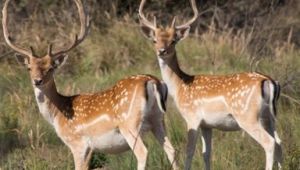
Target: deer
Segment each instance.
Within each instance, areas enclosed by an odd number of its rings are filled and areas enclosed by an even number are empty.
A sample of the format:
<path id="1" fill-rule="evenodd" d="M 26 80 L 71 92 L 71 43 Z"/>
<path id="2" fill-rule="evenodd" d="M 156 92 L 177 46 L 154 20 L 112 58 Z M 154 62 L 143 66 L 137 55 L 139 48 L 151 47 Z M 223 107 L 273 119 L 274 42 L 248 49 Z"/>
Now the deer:
<path id="1" fill-rule="evenodd" d="M 144 7 L 146 0 L 142 0 L 138 11 L 141 31 L 145 37 L 153 43 L 160 69 L 163 81 L 167 84 L 168 90 L 174 101 L 176 106 L 187 125 L 187 136 L 186 157 L 184 167 L 187 170 L 191 169 L 191 165 L 198 137 L 198 130 L 202 131 L 200 135 L 202 142 L 202 152 L 205 169 L 210 170 L 211 141 L 212 139 L 212 129 L 216 129 L 224 131 L 233 131 L 242 130 L 249 134 L 255 141 L 261 145 L 265 152 L 266 159 L 265 170 L 272 170 L 274 160 L 278 162 L 278 166 L 281 167 L 282 157 L 281 141 L 275 129 L 276 111 L 276 103 L 280 94 L 280 87 L 279 83 L 268 76 L 257 72 L 247 72 L 224 75 L 189 75 L 182 70 L 179 65 L 176 53 L 176 43 L 188 37 L 192 22 L 193 23 L 198 19 L 198 12 L 195 0 L 190 0 L 190 2 L 194 15 L 191 19 L 181 25 L 176 25 L 176 15 L 168 26 L 157 26 L 155 16 L 153 22 L 149 21 L 143 12 Z"/>
<path id="2" fill-rule="evenodd" d="M 175 159 L 175 150 L 166 135 L 164 122 L 165 104 L 167 97 L 167 89 L 165 84 L 154 76 L 148 75 L 140 75 L 130 76 L 119 81 L 112 87 L 100 92 L 66 96 L 58 92 L 54 79 L 54 72 L 61 67 L 68 57 L 67 53 L 80 44 L 86 37 L 89 31 L 90 25 L 90 21 L 89 16 L 85 10 L 81 0 L 74 0 L 77 7 L 81 26 L 79 35 L 76 34 L 74 40 L 71 45 L 54 51 L 51 42 L 48 46 L 47 54 L 39 57 L 31 46 L 29 50 L 15 45 L 12 41 L 7 27 L 8 23 L 7 8 L 10 0 L 6 0 L 2 11 L 3 15 L 2 22 L 4 37 L 7 44 L 11 49 L 17 52 L 16 58 L 27 67 L 30 77 L 39 111 L 49 124 L 53 126 L 57 134 L 60 138 L 70 149 L 74 159 L 75 169 L 80 170 L 88 169 L 91 156 L 94 151 L 98 151 L 110 154 L 117 154 L 131 149 L 137 160 L 137 169 L 141 170 L 145 169 L 147 158 L 147 149 L 143 142 L 143 137 L 145 133 L 151 131 L 156 139 L 163 148 L 173 168 L 177 170 L 177 165 Z"/>

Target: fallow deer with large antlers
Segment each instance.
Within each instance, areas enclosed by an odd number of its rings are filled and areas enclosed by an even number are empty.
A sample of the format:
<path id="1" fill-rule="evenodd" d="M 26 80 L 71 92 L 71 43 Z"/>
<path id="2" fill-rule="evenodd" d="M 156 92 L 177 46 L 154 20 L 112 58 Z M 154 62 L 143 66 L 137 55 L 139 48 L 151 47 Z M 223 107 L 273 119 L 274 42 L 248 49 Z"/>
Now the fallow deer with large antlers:
<path id="1" fill-rule="evenodd" d="M 18 60 L 25 64 L 29 71 L 37 103 L 40 111 L 43 116 L 54 128 L 57 134 L 70 149 L 73 155 L 76 170 L 88 169 L 90 157 L 93 151 L 96 150 L 106 153 L 119 153 L 127 150 L 131 148 L 136 156 L 139 170 L 145 169 L 147 154 L 147 150 L 140 135 L 151 130 L 156 138 L 163 147 L 174 169 L 178 169 L 174 159 L 175 151 L 169 140 L 165 134 L 164 119 L 164 103 L 166 99 L 167 92 L 165 84 L 161 82 L 155 77 L 148 75 L 141 75 L 133 76 L 121 80 L 112 87 L 102 92 L 91 94 L 82 94 L 71 96 L 64 96 L 57 91 L 56 85 L 54 79 L 54 72 L 67 58 L 66 53 L 81 43 L 85 38 L 88 32 L 89 26 L 89 19 L 80 0 L 74 0 L 78 9 L 81 26 L 80 32 L 78 36 L 76 34 L 74 42 L 68 48 L 57 50 L 57 52 L 52 52 L 52 45 L 49 45 L 48 52 L 45 56 L 40 57 L 35 54 L 31 46 L 31 52 L 17 46 L 11 41 L 7 26 L 8 22 L 7 9 L 10 0 L 6 0 L 3 7 L 3 17 L 2 22 L 5 41 L 13 50 L 19 53 L 17 56 Z"/>
<path id="2" fill-rule="evenodd" d="M 180 69 L 177 58 L 175 47 L 178 42 L 188 36 L 191 24 L 198 18 L 198 12 L 195 0 L 191 0 L 191 4 L 194 14 L 193 18 L 183 25 L 177 26 L 175 17 L 169 27 L 157 27 L 156 22 L 156 18 L 153 23 L 147 19 L 143 13 L 145 0 L 142 0 L 139 9 L 139 14 L 142 32 L 149 39 L 154 42 L 154 46 L 157 56 L 163 80 L 166 82 L 169 91 L 175 102 L 180 113 L 186 122 L 188 130 L 188 140 L 186 154 L 185 169 L 190 169 L 193 155 L 194 153 L 197 139 L 198 129 L 201 128 L 202 150 L 206 169 L 210 169 L 210 159 L 211 147 L 212 129 L 214 128 L 225 131 L 244 130 L 262 146 L 265 151 L 266 157 L 266 170 L 271 170 L 273 165 L 273 158 L 280 164 L 282 160 L 281 142 L 275 130 L 276 102 L 279 96 L 279 91 L 280 87 L 277 82 L 273 80 L 269 77 L 255 72 L 250 72 L 228 75 L 189 75 Z"/>

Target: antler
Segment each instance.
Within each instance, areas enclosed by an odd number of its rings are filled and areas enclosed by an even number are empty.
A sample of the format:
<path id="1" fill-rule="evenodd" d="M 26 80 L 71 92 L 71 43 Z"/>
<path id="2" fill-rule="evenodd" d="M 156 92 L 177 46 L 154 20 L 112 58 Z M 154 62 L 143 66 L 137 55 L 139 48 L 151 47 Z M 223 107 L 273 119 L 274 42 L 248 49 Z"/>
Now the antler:
<path id="1" fill-rule="evenodd" d="M 26 56 L 30 56 L 34 55 L 34 52 L 32 47 L 29 48 L 31 48 L 31 52 L 28 51 L 22 48 L 18 47 L 11 42 L 11 36 L 10 38 L 9 33 L 7 27 L 7 7 L 10 1 L 11 0 L 6 0 L 3 7 L 2 13 L 3 15 L 2 22 L 4 37 L 6 42 L 11 48 L 17 52 Z"/>
<path id="2" fill-rule="evenodd" d="M 153 30 L 155 30 L 157 28 L 156 25 L 156 19 L 154 16 L 154 24 L 153 24 L 149 21 L 147 19 L 144 15 L 143 12 L 144 5 L 146 1 L 147 0 L 142 0 L 140 5 L 139 8 L 139 13 L 140 21 L 146 26 L 152 29 Z"/>
<path id="3" fill-rule="evenodd" d="M 186 23 L 182 25 L 178 26 L 175 26 L 176 29 L 180 29 L 182 28 L 189 27 L 198 17 L 198 12 L 195 0 L 190 0 L 191 5 L 194 13 L 194 17 Z M 172 24 L 173 22 L 175 25 L 175 16 L 173 20 Z"/>
<path id="4" fill-rule="evenodd" d="M 52 49 L 53 45 L 51 44 L 49 44 L 48 49 L 48 55 L 54 57 L 54 58 L 60 56 L 60 55 L 68 52 L 72 49 L 78 45 L 84 40 L 88 33 L 90 25 L 90 20 L 88 14 L 86 14 L 85 10 L 81 1 L 82 0 L 74 0 L 78 9 L 81 26 L 79 36 L 76 33 L 73 43 L 66 49 L 61 49 L 57 51 L 59 52 L 52 53 Z"/>
<path id="5" fill-rule="evenodd" d="M 81 26 L 79 37 L 76 33 L 74 41 L 70 46 L 69 48 L 60 50 L 58 52 L 54 53 L 52 53 L 52 44 L 49 45 L 48 50 L 48 55 L 54 57 L 60 56 L 61 54 L 66 53 L 81 43 L 84 39 L 88 33 L 89 28 L 90 26 L 90 22 L 89 17 L 86 13 L 82 4 L 81 0 L 74 0 L 77 6 L 79 14 Z M 12 43 L 9 34 L 7 27 L 7 7 L 10 1 L 11 0 L 6 0 L 4 4 L 2 12 L 3 16 L 2 22 L 4 37 L 6 42 L 11 48 L 19 53 L 20 53 L 27 56 L 35 56 L 35 53 L 32 47 L 30 47 L 31 51 L 31 52 L 28 51 L 22 48 L 18 47 Z"/>

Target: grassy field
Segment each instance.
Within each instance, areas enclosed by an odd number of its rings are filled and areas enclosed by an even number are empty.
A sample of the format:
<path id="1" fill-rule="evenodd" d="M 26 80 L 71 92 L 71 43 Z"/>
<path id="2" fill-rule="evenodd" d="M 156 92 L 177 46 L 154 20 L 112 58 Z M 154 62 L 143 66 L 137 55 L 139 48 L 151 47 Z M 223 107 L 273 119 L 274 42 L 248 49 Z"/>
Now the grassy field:
<path id="1" fill-rule="evenodd" d="M 286 34 L 285 41 L 278 43 L 274 41 L 267 41 L 265 45 L 271 52 L 265 54 L 256 52 L 251 46 L 253 33 L 246 32 L 234 33 L 230 29 L 217 32 L 210 29 L 201 35 L 193 34 L 177 46 L 178 55 L 182 69 L 191 74 L 225 74 L 255 70 L 269 75 L 280 82 L 282 86 L 282 94 L 278 104 L 277 128 L 282 141 L 284 152 L 284 169 L 291 170 L 300 170 L 300 49 L 291 42 L 289 38 L 290 34 Z M 49 169 L 73 169 L 73 159 L 70 151 L 55 134 L 54 130 L 40 115 L 35 101 L 32 87 L 26 69 L 14 59 L 13 52 L 5 46 L 1 35 L 0 49 L 2 53 L 0 60 L 0 169 L 28 169 L 32 170 Z M 137 23 L 126 15 L 121 19 L 112 18 L 108 13 L 106 18 L 96 24 L 93 22 L 89 36 L 81 45 L 70 53 L 66 65 L 57 72 L 55 78 L 59 91 L 63 94 L 68 95 L 86 92 L 93 92 L 102 90 L 111 86 L 118 80 L 129 75 L 140 74 L 152 74 L 160 77 L 160 72 L 152 46 L 141 34 Z M 223 132 L 214 130 L 213 134 L 212 169 L 228 169 L 233 170 L 244 169 L 251 170 L 264 169 L 265 161 L 264 151 L 252 138 L 241 132 Z M 67 25 L 55 24 L 54 20 L 43 20 L 43 17 L 35 14 L 25 23 L 11 22 L 10 27 L 19 43 L 26 48 L 29 44 L 34 46 L 40 54 L 45 53 L 47 42 L 55 42 L 56 47 L 62 45 L 69 36 L 77 30 L 75 18 L 70 17 L 66 18 Z M 168 109 L 165 119 L 167 125 L 168 135 L 176 149 L 179 163 L 183 167 L 186 139 L 186 126 L 175 107 L 171 97 L 168 103 Z M 104 167 L 113 170 L 129 170 L 137 168 L 134 154 L 130 151 L 119 155 L 106 155 L 99 153 L 94 154 L 91 163 L 91 168 Z M 145 140 L 149 153 L 147 165 L 149 170 L 170 169 L 166 156 L 150 133 Z M 203 165 L 201 150 L 201 140 L 199 140 L 193 161 L 193 169 L 202 169 Z M 64 14 L 68 13 L 62 10 L 57 13 Z M 13 24 L 19 24 L 19 27 L 13 27 Z M 93 20 L 97 20 L 97 16 L 93 16 Z"/>

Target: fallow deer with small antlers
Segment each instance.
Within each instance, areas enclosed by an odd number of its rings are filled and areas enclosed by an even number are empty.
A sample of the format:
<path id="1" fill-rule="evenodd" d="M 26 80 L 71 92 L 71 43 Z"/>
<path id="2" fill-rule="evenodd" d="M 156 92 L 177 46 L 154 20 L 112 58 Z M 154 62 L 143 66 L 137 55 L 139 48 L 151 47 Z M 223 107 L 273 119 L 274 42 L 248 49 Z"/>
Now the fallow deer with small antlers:
<path id="1" fill-rule="evenodd" d="M 273 158 L 279 163 L 279 168 L 282 160 L 281 142 L 275 130 L 276 102 L 279 96 L 280 91 L 280 87 L 278 83 L 267 76 L 254 72 L 250 72 L 228 75 L 189 75 L 180 69 L 177 58 L 175 47 L 178 42 L 188 36 L 191 24 L 198 18 L 198 12 L 195 0 L 191 0 L 191 4 L 194 14 L 193 18 L 183 25 L 177 26 L 175 17 L 169 27 L 157 27 L 155 18 L 154 22 L 148 21 L 143 12 L 145 0 L 142 0 L 139 9 L 139 13 L 141 28 L 144 35 L 154 43 L 154 47 L 156 52 L 163 80 L 166 82 L 169 91 L 175 102 L 180 113 L 186 122 L 188 129 L 188 140 L 186 154 L 185 169 L 190 169 L 193 155 L 194 153 L 197 139 L 198 129 L 201 128 L 202 150 L 206 169 L 210 169 L 210 159 L 211 147 L 212 129 L 214 128 L 225 131 L 244 130 L 264 148 L 266 156 L 266 170 L 271 170 L 273 165 Z"/>
<path id="2" fill-rule="evenodd" d="M 106 153 L 119 153 L 127 150 L 131 148 L 136 156 L 139 170 L 145 169 L 147 156 L 147 150 L 142 140 L 141 135 L 148 131 L 152 131 L 156 138 L 163 147 L 174 169 L 178 169 L 174 159 L 175 151 L 169 140 L 165 134 L 164 119 L 163 113 L 165 109 L 164 105 L 167 95 L 166 85 L 154 77 L 149 75 L 141 75 L 133 76 L 121 80 L 112 87 L 102 92 L 91 94 L 82 94 L 71 96 L 64 96 L 57 91 L 56 85 L 54 79 L 54 72 L 67 58 L 66 53 L 78 45 L 85 39 L 90 25 L 89 19 L 80 0 L 74 0 L 78 9 L 81 26 L 79 36 L 76 35 L 74 42 L 67 48 L 58 50 L 54 53 L 50 44 L 46 56 L 38 57 L 31 46 L 31 52 L 12 43 L 7 27 L 8 18 L 7 15 L 7 8 L 10 0 L 6 0 L 3 7 L 3 17 L 2 22 L 5 41 L 13 50 L 19 53 L 17 56 L 18 60 L 25 64 L 29 71 L 37 103 L 40 111 L 43 116 L 54 128 L 57 134 L 70 149 L 73 155 L 76 170 L 88 169 L 90 157 L 93 151 L 96 150 Z"/>

